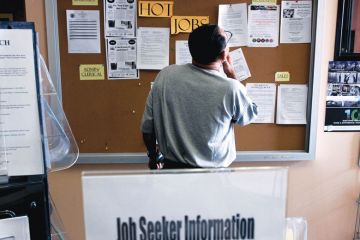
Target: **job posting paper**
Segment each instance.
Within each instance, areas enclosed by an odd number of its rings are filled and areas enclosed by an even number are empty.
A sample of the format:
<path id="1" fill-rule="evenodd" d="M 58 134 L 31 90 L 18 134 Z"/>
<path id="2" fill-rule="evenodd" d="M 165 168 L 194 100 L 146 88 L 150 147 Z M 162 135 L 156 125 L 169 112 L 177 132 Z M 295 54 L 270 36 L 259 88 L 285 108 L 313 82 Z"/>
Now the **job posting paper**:
<path id="1" fill-rule="evenodd" d="M 137 69 L 160 70 L 169 65 L 169 47 L 170 29 L 168 28 L 139 27 L 137 32 L 138 40 L 137 63 Z"/>
<path id="2" fill-rule="evenodd" d="M 247 3 L 241 3 L 239 4 L 227 4 L 219 5 L 218 21 L 218 25 L 223 28 L 223 29 L 232 33 L 232 37 L 228 43 L 229 47 L 240 46 L 247 46 Z"/>
<path id="3" fill-rule="evenodd" d="M 183 64 L 192 63 L 192 58 L 189 50 L 188 41 L 186 40 L 179 40 L 177 41 L 176 42 L 176 49 L 175 64 L 179 65 Z"/>
<path id="4" fill-rule="evenodd" d="M 281 84 L 278 88 L 277 108 L 277 112 L 276 123 L 279 124 L 306 124 L 306 118 L 307 96 L 307 92 L 308 90 L 307 85 L 299 84 Z"/>
<path id="5" fill-rule="evenodd" d="M 248 24 L 248 47 L 274 47 L 278 46 L 279 32 L 279 5 L 269 6 L 265 6 L 249 5 Z"/>
<path id="6" fill-rule="evenodd" d="M 281 4 L 282 7 L 281 12 L 280 43 L 311 43 L 311 28 L 312 6 L 312 1 L 282 1 Z"/>
<path id="7" fill-rule="evenodd" d="M 251 77 L 251 74 L 241 48 L 239 48 L 235 50 L 230 52 L 230 56 L 232 60 L 234 69 L 236 74 L 237 79 L 241 81 Z"/>
<path id="8" fill-rule="evenodd" d="M 276 86 L 275 83 L 247 83 L 246 86 L 248 95 L 258 107 L 258 116 L 254 122 L 255 123 L 274 123 L 275 111 L 276 90 Z"/>
<path id="9" fill-rule="evenodd" d="M 100 40 L 100 15 L 98 10 L 85 10 L 87 11 L 79 10 L 66 10 L 67 22 L 67 28 L 68 50 L 69 53 L 101 53 Z"/>

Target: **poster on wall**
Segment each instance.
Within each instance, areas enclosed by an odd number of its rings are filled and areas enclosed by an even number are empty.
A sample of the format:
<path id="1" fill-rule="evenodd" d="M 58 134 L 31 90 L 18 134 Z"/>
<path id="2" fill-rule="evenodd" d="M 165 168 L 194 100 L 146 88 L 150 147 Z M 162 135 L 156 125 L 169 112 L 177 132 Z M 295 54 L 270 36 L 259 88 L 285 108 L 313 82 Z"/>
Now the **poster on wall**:
<path id="1" fill-rule="evenodd" d="M 279 5 L 271 6 L 266 6 L 248 5 L 248 47 L 277 47 L 279 40 Z"/>
<path id="2" fill-rule="evenodd" d="M 312 6 L 312 1 L 281 1 L 281 16 L 280 39 L 280 43 L 311 43 L 311 28 Z"/>
<path id="3" fill-rule="evenodd" d="M 360 61 L 329 61 L 328 80 L 328 85 L 326 101 L 325 131 L 360 131 L 360 120 L 359 116 L 360 106 Z"/>
<path id="4" fill-rule="evenodd" d="M 107 38 L 106 41 L 107 63 L 108 75 L 108 79 L 139 79 L 139 71 L 136 67 L 136 56 L 137 58 L 136 49 L 136 38 Z"/>
<path id="5" fill-rule="evenodd" d="M 135 37 L 136 33 L 136 12 L 137 0 L 104 0 L 105 20 L 105 37 L 119 36 L 126 37 Z"/>

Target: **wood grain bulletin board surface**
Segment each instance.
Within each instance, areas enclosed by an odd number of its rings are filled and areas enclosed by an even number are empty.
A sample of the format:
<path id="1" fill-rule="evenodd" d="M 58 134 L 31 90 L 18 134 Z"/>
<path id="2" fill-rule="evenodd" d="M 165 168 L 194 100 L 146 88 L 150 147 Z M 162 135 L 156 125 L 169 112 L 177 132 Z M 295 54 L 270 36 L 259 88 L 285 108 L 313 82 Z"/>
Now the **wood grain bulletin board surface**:
<path id="1" fill-rule="evenodd" d="M 79 64 L 102 64 L 106 66 L 103 1 L 99 0 L 99 6 L 73 6 L 71 0 L 58 0 L 58 20 L 61 69 L 62 95 L 64 109 L 82 153 L 113 153 L 146 152 L 140 129 L 140 123 L 146 99 L 150 90 L 150 84 L 154 79 L 158 71 L 152 70 L 140 70 L 140 79 L 134 80 L 115 80 L 81 81 L 79 77 Z M 275 72 L 286 71 L 290 72 L 291 78 L 290 84 L 307 84 L 309 80 L 309 72 L 311 44 L 281 44 L 275 48 L 257 48 L 241 47 L 253 76 L 242 83 L 273 83 Z M 236 145 L 238 151 L 306 150 L 306 125 L 253 124 L 243 127 L 236 126 Z M 69 54 L 67 50 L 66 10 L 100 10 L 101 28 L 101 54 Z M 250 4 L 252 1 L 232 0 L 223 1 L 217 0 L 174 0 L 174 16 L 210 16 L 210 23 L 217 23 L 219 4 L 244 3 Z M 138 17 L 138 27 L 170 27 L 170 18 L 148 18 Z M 188 39 L 188 34 L 181 33 L 170 37 L 170 64 L 175 64 L 175 40 L 184 40 Z"/>

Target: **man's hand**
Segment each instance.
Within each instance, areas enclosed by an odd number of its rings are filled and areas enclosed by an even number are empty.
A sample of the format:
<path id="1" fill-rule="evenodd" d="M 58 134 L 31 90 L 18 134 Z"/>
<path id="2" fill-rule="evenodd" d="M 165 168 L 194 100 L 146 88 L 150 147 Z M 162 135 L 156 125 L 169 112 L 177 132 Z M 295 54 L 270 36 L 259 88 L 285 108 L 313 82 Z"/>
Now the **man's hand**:
<path id="1" fill-rule="evenodd" d="M 160 162 L 154 159 L 149 158 L 149 160 L 148 165 L 149 169 L 153 170 L 156 169 L 161 169 L 163 167 L 163 163 Z"/>
<path id="2" fill-rule="evenodd" d="M 154 169 L 158 169 L 158 164 L 156 160 L 154 159 L 149 158 L 148 166 L 150 170 L 151 168 L 153 170 Z"/>
<path id="3" fill-rule="evenodd" d="M 237 79 L 236 76 L 236 74 L 232 64 L 232 60 L 229 54 L 227 54 L 226 60 L 221 64 L 223 64 L 223 68 L 224 72 L 227 76 L 228 78 Z"/>

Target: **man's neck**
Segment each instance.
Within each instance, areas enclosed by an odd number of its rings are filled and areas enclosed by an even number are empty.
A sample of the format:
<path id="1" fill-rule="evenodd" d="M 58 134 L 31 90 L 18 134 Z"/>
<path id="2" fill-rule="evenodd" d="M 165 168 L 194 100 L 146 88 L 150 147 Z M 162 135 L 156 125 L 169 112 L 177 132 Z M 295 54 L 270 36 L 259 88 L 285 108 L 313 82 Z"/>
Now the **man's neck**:
<path id="1" fill-rule="evenodd" d="M 210 70 L 214 70 L 219 71 L 221 67 L 221 62 L 219 61 L 214 62 L 207 64 L 202 64 L 197 62 L 193 60 L 192 63 L 194 65 L 198 67 Z"/>

